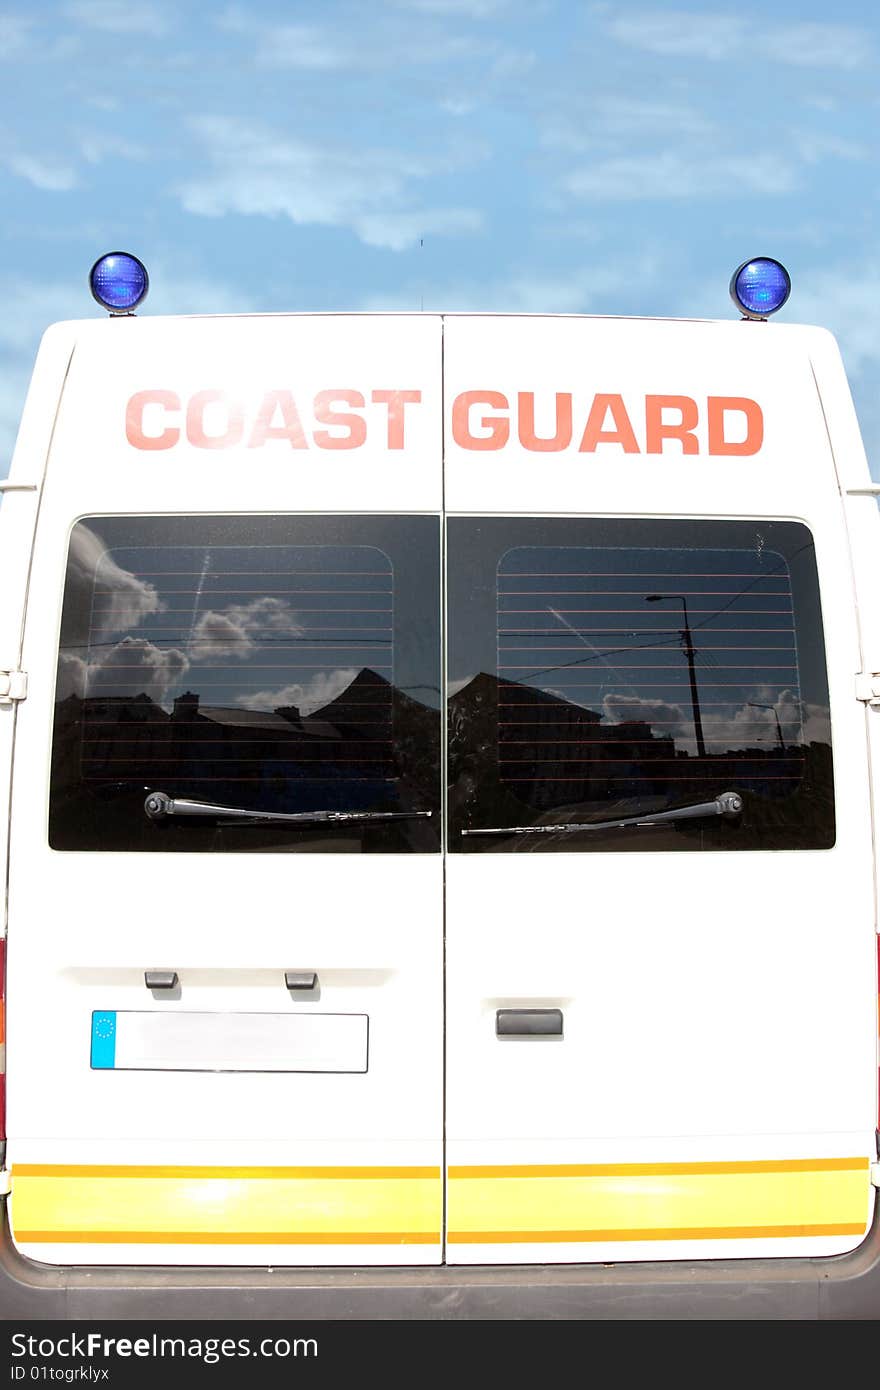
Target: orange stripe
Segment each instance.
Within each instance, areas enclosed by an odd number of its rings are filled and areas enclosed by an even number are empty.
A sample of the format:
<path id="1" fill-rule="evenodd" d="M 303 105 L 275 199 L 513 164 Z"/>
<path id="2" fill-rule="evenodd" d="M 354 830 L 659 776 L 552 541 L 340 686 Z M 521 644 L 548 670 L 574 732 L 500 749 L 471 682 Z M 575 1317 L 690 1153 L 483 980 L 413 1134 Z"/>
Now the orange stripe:
<path id="1" fill-rule="evenodd" d="M 440 1245 L 439 1232 L 407 1232 L 301 1233 L 195 1232 L 115 1231 L 111 1232 L 75 1231 L 17 1231 L 16 1238 L 19 1242 L 48 1243 L 122 1244 L 129 1243 L 152 1244 L 275 1245 Z"/>
<path id="2" fill-rule="evenodd" d="M 543 1177 L 686 1175 L 761 1172 L 858 1171 L 869 1169 L 870 1160 L 864 1157 L 850 1158 L 648 1164 L 544 1165 L 458 1165 L 448 1167 L 449 1178 L 493 1177 L 498 1178 Z M 386 1167 L 252 1167 L 160 1165 L 77 1165 L 13 1164 L 12 1176 L 30 1177 L 211 1178 L 233 1179 L 240 1178 L 327 1178 L 437 1178 L 441 1169 L 432 1166 Z"/>
<path id="3" fill-rule="evenodd" d="M 779 1226 L 739 1226 L 731 1227 L 619 1229 L 575 1231 L 484 1231 L 450 1232 L 447 1238 L 450 1244 L 542 1243 L 622 1241 L 697 1240 L 812 1236 L 863 1235 L 864 1224 L 802 1224 Z"/>
<path id="4" fill-rule="evenodd" d="M 592 1165 L 471 1165 L 449 1166 L 448 1178 L 488 1178 L 642 1176 L 831 1171 L 860 1171 L 869 1169 L 870 1159 L 862 1157 L 820 1159 L 677 1163 Z"/>
<path id="5" fill-rule="evenodd" d="M 12 1177 L 91 1178 L 96 1177 L 119 1178 L 215 1178 L 228 1180 L 252 1178 L 263 1179 L 340 1179 L 439 1178 L 440 1167 L 249 1167 L 201 1166 L 78 1165 L 13 1164 Z"/>

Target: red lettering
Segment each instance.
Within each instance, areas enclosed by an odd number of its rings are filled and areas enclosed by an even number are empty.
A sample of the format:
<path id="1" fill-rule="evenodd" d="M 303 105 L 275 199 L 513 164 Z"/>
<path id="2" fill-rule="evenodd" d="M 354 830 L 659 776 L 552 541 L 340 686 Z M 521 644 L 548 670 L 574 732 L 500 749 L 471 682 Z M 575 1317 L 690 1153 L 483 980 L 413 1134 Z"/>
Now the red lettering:
<path id="1" fill-rule="evenodd" d="M 762 445 L 764 432 L 763 415 L 758 404 L 753 399 L 733 397 L 708 397 L 708 447 L 710 455 L 734 455 L 743 456 L 756 454 Z M 746 424 L 745 438 L 740 441 L 730 441 L 725 436 L 725 414 L 736 411 L 744 415 Z"/>
<path id="2" fill-rule="evenodd" d="M 482 415 L 479 422 L 480 428 L 489 429 L 489 435 L 479 436 L 471 435 L 469 414 L 472 406 L 483 405 L 497 409 L 508 409 L 508 400 L 502 393 L 493 391 L 468 391 L 460 394 L 453 403 L 452 418 L 452 432 L 455 443 L 467 450 L 496 450 L 502 448 L 509 440 L 509 420 L 503 417 Z"/>
<path id="3" fill-rule="evenodd" d="M 247 443 L 249 449 L 260 447 L 270 440 L 286 440 L 293 449 L 304 449 L 308 447 L 292 393 L 287 390 L 275 390 L 269 392 L 264 396 Z M 275 418 L 278 413 L 281 417 L 280 422 L 275 424 Z"/>
<path id="4" fill-rule="evenodd" d="M 132 447 L 145 451 L 166 451 L 179 443 L 183 432 L 180 414 L 185 411 L 185 439 L 194 447 L 211 451 L 236 447 L 244 441 L 250 450 L 272 441 L 285 442 L 291 449 L 304 450 L 310 446 L 292 391 L 281 388 L 264 393 L 248 433 L 243 403 L 223 391 L 208 389 L 195 392 L 185 403 L 171 390 L 149 389 L 133 393 L 125 407 L 125 436 Z M 385 443 L 389 452 L 406 448 L 406 407 L 422 403 L 421 390 L 374 389 L 368 394 L 348 387 L 319 390 L 314 399 L 314 444 L 324 450 L 353 450 L 365 445 L 368 433 L 366 402 L 386 411 Z M 462 391 L 453 402 L 451 416 L 452 438 L 460 448 L 470 451 L 499 451 L 511 438 L 510 399 L 499 390 Z M 762 409 L 753 398 L 709 396 L 706 407 L 708 454 L 716 456 L 751 456 L 761 449 L 765 435 Z M 701 407 L 691 396 L 651 394 L 644 397 L 646 455 L 680 452 L 691 457 L 701 452 L 697 432 Z M 555 392 L 551 414 L 549 392 L 542 435 L 536 429 L 536 391 L 519 391 L 516 396 L 518 442 L 526 452 L 561 453 L 572 445 L 574 399 L 571 392 Z M 641 452 L 622 394 L 608 393 L 593 396 L 578 448 L 579 453 L 594 453 L 600 445 L 617 445 L 627 455 Z"/>
<path id="5" fill-rule="evenodd" d="M 362 446 L 366 438 L 366 423 L 361 415 L 334 412 L 331 407 L 336 402 L 341 402 L 350 406 L 363 407 L 366 401 L 360 391 L 337 389 L 321 391 L 315 398 L 314 407 L 315 418 L 319 423 L 348 429 L 348 435 L 333 435 L 325 430 L 315 430 L 314 441 L 318 447 L 326 449 L 349 449 Z"/>
<path id="6" fill-rule="evenodd" d="M 179 441 L 180 429 L 170 426 L 157 435 L 147 435 L 144 430 L 144 413 L 148 406 L 157 406 L 167 410 L 180 410 L 181 404 L 179 396 L 169 390 L 143 390 L 132 395 L 126 407 L 126 438 L 133 447 L 143 450 L 163 450 L 171 448 Z"/>
<path id="7" fill-rule="evenodd" d="M 697 437 L 692 433 L 698 422 L 698 410 L 696 402 L 691 398 L 682 396 L 650 395 L 646 397 L 646 454 L 659 454 L 663 452 L 663 443 L 666 439 L 679 440 L 682 446 L 682 453 L 688 455 L 697 454 L 699 450 Z M 664 421 L 663 413 L 666 409 L 679 411 L 680 419 L 674 422 Z"/>
<path id="8" fill-rule="evenodd" d="M 595 395 L 579 448 L 579 452 L 593 452 L 599 443 L 616 443 L 621 444 L 625 453 L 639 453 L 639 448 L 621 396 L 617 394 Z M 615 428 L 611 430 L 603 429 L 605 418 L 609 412 Z"/>
<path id="9" fill-rule="evenodd" d="M 204 390 L 194 394 L 189 401 L 186 414 L 186 433 L 188 441 L 195 447 L 207 449 L 221 449 L 235 446 L 241 442 L 244 427 L 242 407 L 239 403 L 231 400 L 226 393 L 214 390 Z M 227 411 L 225 431 L 218 435 L 208 435 L 205 429 L 204 418 L 206 408 L 211 405 L 222 405 Z"/>
<path id="10" fill-rule="evenodd" d="M 374 390 L 371 395 L 372 403 L 388 405 L 387 446 L 389 450 L 404 449 L 404 414 L 406 405 L 421 402 L 422 395 L 420 390 Z"/>
<path id="11" fill-rule="evenodd" d="M 535 392 L 521 392 L 518 396 L 518 431 L 520 443 L 528 450 L 539 452 L 551 452 L 563 450 L 572 442 L 572 397 L 570 393 L 556 393 L 556 420 L 555 433 L 552 438 L 538 437 L 535 432 Z"/>

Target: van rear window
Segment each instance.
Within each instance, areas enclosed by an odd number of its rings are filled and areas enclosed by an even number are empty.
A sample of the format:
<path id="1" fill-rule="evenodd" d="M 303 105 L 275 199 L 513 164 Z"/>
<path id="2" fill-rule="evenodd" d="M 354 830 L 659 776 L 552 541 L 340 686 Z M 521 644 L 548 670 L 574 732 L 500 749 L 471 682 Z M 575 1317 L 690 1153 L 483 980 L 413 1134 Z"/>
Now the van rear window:
<path id="1" fill-rule="evenodd" d="M 802 524 L 774 522 L 704 522 L 541 519 L 457 519 L 449 522 L 449 759 L 452 848 L 468 852 L 535 851 L 822 848 L 834 844 L 831 738 L 819 592 L 812 537 Z M 601 826 L 602 822 L 641 818 L 713 802 L 730 791 L 742 799 L 740 816 L 707 815 L 640 826 Z"/>
<path id="2" fill-rule="evenodd" d="M 49 841 L 56 849 L 431 851 L 439 848 L 439 522 L 429 517 L 90 518 L 76 524 L 70 542 L 57 676 Z M 200 810 L 201 805 L 228 808 L 229 816 Z M 147 815 L 148 796 L 162 813 Z"/>

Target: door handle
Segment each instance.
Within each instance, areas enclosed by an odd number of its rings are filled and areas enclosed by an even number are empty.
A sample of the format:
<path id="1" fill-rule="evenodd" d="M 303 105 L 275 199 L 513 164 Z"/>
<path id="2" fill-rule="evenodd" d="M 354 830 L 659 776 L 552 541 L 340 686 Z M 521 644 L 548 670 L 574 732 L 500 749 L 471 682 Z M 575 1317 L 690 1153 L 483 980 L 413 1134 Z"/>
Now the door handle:
<path id="1" fill-rule="evenodd" d="M 496 1014 L 496 1037 L 512 1037 L 563 1036 L 563 1011 L 557 1008 L 543 1009 L 497 1009 Z"/>
<path id="2" fill-rule="evenodd" d="M 284 976 L 286 988 L 290 991 L 315 991 L 318 985 L 318 977 L 316 971 L 302 971 L 286 970 Z"/>
<path id="3" fill-rule="evenodd" d="M 145 985 L 150 990 L 175 990 L 179 982 L 177 972 L 172 970 L 147 970 L 144 974 Z"/>

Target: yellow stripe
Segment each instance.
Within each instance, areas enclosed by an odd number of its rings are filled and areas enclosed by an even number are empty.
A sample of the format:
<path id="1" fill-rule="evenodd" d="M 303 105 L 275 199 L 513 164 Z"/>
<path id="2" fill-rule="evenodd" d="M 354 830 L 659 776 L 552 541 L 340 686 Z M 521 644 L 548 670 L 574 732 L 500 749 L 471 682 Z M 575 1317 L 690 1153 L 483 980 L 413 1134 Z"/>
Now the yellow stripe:
<path id="1" fill-rule="evenodd" d="M 864 1234 L 870 1217 L 869 1159 L 861 1157 L 830 1159 L 656 1164 L 461 1166 L 450 1168 L 448 1190 L 449 1244 L 570 1243 L 574 1242 L 743 1239 Z"/>
<path id="2" fill-rule="evenodd" d="M 22 1243 L 323 1244 L 440 1244 L 443 1189 L 439 1167 L 321 1168 L 237 1168 L 15 1165 L 12 1172 L 11 1221 L 16 1239 Z"/>

